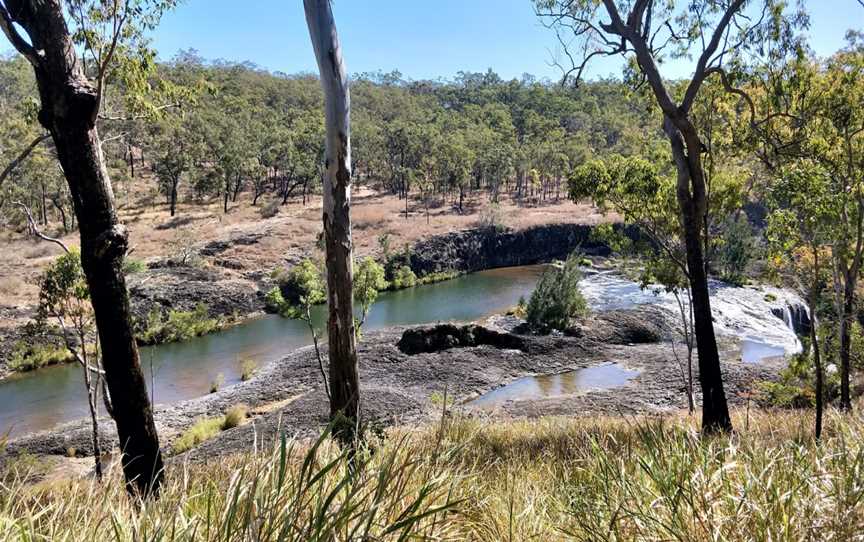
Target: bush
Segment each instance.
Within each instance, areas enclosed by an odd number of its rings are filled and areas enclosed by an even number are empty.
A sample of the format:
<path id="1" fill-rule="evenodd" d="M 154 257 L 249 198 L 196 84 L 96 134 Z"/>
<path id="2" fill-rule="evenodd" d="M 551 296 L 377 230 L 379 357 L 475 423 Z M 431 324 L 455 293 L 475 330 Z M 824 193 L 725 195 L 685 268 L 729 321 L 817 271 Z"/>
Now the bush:
<path id="1" fill-rule="evenodd" d="M 280 208 L 280 202 L 277 200 L 273 200 L 267 204 L 262 207 L 259 212 L 261 217 L 265 219 L 271 218 L 277 216 L 279 212 Z"/>
<path id="2" fill-rule="evenodd" d="M 309 304 L 314 305 L 324 303 L 326 299 L 326 287 L 320 268 L 309 258 L 303 260 L 288 271 L 277 276 L 280 291 L 285 301 L 292 306 Z"/>
<path id="3" fill-rule="evenodd" d="M 460 273 L 453 271 L 441 271 L 439 272 L 434 272 L 421 277 L 416 280 L 416 284 L 419 285 L 432 284 L 452 279 L 458 277 Z"/>
<path id="4" fill-rule="evenodd" d="M 8 365 L 9 369 L 18 372 L 26 372 L 53 365 L 64 363 L 73 362 L 74 358 L 67 348 L 51 344 L 43 344 L 29 345 L 19 340 L 16 344 L 11 354 Z"/>
<path id="5" fill-rule="evenodd" d="M 410 267 L 403 265 L 396 270 L 390 287 L 395 290 L 403 289 L 413 287 L 417 284 L 417 277 Z"/>
<path id="6" fill-rule="evenodd" d="M 570 326 L 571 319 L 585 315 L 587 311 L 587 304 L 579 289 L 578 284 L 582 277 L 579 267 L 580 255 L 573 252 L 563 264 L 553 264 L 545 270 L 529 300 L 526 309 L 526 320 L 533 326 L 540 329 L 565 329 Z"/>
<path id="7" fill-rule="evenodd" d="M 210 393 L 216 393 L 224 383 L 224 375 L 220 372 L 212 382 L 211 380 L 210 389 Z"/>
<path id="8" fill-rule="evenodd" d="M 747 267 L 756 254 L 756 239 L 751 225 L 744 214 L 727 222 L 717 249 L 717 263 L 723 279 L 733 284 L 740 285 L 746 283 Z"/>
<path id="9" fill-rule="evenodd" d="M 243 404 L 239 404 L 231 407 L 225 412 L 223 422 L 221 426 L 221 430 L 227 430 L 241 425 L 248 415 L 248 408 Z"/>
<path id="10" fill-rule="evenodd" d="M 123 266 L 122 270 L 125 275 L 130 275 L 143 272 L 147 270 L 147 265 L 141 260 L 126 257 L 123 262 Z"/>
<path id="11" fill-rule="evenodd" d="M 175 441 L 172 446 L 172 450 L 176 455 L 187 451 L 197 446 L 213 437 L 221 431 L 225 421 L 225 416 L 208 418 L 200 418 L 179 437 Z"/>
<path id="12" fill-rule="evenodd" d="M 492 203 L 481 215 L 477 223 L 477 227 L 480 229 L 487 230 L 493 233 L 499 233 L 505 230 L 507 228 L 504 224 L 504 216 L 499 204 L 497 203 Z"/>
<path id="13" fill-rule="evenodd" d="M 241 381 L 247 381 L 251 379 L 254 375 L 257 369 L 257 363 L 250 359 L 246 359 L 241 361 L 240 367 L 241 369 Z"/>
<path id="14" fill-rule="evenodd" d="M 165 317 L 159 309 L 153 309 L 149 314 L 143 330 L 139 335 L 139 340 L 145 344 L 157 344 L 184 341 L 222 329 L 222 324 L 218 318 L 210 318 L 206 304 L 198 304 L 193 311 L 182 311 L 170 310 Z"/>

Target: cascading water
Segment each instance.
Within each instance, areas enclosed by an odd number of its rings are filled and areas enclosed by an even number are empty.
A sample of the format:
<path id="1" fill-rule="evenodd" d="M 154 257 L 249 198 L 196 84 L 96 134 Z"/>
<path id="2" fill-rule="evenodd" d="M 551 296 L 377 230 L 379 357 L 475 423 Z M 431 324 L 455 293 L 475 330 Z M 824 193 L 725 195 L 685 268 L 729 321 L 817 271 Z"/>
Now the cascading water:
<path id="1" fill-rule="evenodd" d="M 710 284 L 712 313 L 717 334 L 738 339 L 741 346 L 743 362 L 754 362 L 769 357 L 795 354 L 801 351 L 802 346 L 796 333 L 796 325 L 808 321 L 805 303 L 794 292 L 769 286 L 749 287 L 736 287 L 713 279 Z M 588 272 L 579 285 L 593 310 L 626 309 L 645 304 L 656 306 L 670 313 L 670 322 L 680 322 L 680 309 L 674 294 L 667 292 L 660 286 L 650 286 L 644 289 L 637 284 L 612 271 Z M 805 316 L 796 318 L 794 311 L 803 311 Z"/>

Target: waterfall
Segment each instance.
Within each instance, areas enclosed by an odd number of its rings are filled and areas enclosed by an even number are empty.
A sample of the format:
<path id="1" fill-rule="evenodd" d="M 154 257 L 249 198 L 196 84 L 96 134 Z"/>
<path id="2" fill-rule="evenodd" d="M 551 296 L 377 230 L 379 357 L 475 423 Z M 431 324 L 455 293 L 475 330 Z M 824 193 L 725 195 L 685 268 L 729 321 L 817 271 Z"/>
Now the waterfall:
<path id="1" fill-rule="evenodd" d="M 809 315 L 802 299 L 791 291 L 768 286 L 752 287 L 737 287 L 718 281 L 710 280 L 712 313 L 717 334 L 734 337 L 751 346 L 772 348 L 787 354 L 800 353 L 802 346 L 797 336 L 809 327 Z M 658 286 L 641 289 L 639 285 L 613 272 L 587 274 L 579 285 L 592 310 L 605 310 L 628 309 L 645 304 L 650 304 L 661 308 L 669 315 L 670 321 L 680 325 L 680 313 L 675 297 Z"/>

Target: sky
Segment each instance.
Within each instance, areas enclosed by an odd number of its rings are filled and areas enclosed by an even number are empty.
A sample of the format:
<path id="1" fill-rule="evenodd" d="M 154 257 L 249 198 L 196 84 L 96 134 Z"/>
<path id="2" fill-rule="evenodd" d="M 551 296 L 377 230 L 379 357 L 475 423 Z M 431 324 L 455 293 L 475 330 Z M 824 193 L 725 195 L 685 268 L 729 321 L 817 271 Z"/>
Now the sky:
<path id="1" fill-rule="evenodd" d="M 485 71 L 489 67 L 508 80 L 529 72 L 539 78 L 559 79 L 561 71 L 551 63 L 559 48 L 554 33 L 542 26 L 535 16 L 530 0 L 334 0 L 334 11 L 348 72 L 353 73 L 400 70 L 407 79 L 451 78 L 459 71 Z M 169 59 L 180 49 L 196 49 L 203 58 L 252 62 L 266 69 L 291 73 L 316 71 L 300 0 L 182 0 L 180 7 L 166 15 L 152 37 L 161 59 Z M 825 56 L 842 47 L 845 31 L 849 28 L 864 29 L 864 8 L 855 0 L 806 0 L 811 14 L 811 44 L 819 55 Z M 588 78 L 620 74 L 620 62 L 607 60 L 592 63 Z M 689 74 L 688 64 L 667 66 L 666 77 L 682 77 Z"/>

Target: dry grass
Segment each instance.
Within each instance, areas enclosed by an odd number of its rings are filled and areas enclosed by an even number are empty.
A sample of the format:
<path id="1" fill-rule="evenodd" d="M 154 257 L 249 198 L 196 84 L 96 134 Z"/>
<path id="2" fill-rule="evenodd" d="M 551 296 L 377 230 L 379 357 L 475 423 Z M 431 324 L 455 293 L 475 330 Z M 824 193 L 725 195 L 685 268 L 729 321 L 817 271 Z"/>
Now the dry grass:
<path id="1" fill-rule="evenodd" d="M 864 421 L 859 416 L 830 413 L 821 445 L 811 438 L 811 412 L 736 413 L 737 434 L 702 440 L 692 420 L 678 414 L 661 419 L 553 419 L 501 422 L 450 418 L 445 424 L 416 431 L 396 430 L 371 454 L 361 453 L 352 466 L 330 441 L 319 441 L 311 449 L 285 441 L 268 453 L 242 454 L 205 463 L 177 465 L 170 470 L 162 500 L 137 508 L 125 498 L 117 475 L 104 487 L 85 479 L 34 487 L 10 479 L 0 494 L 0 538 L 31 540 L 490 540 L 852 540 L 860 538 L 864 524 Z"/>
<path id="2" fill-rule="evenodd" d="M 240 262 L 247 270 L 271 270 L 287 260 L 295 261 L 314 252 L 316 239 L 322 228 L 320 196 L 313 197 L 305 207 L 299 199 L 292 200 L 273 218 L 261 218 L 260 209 L 271 201 L 265 197 L 256 208 L 251 206 L 248 194 L 241 194 L 237 204 L 231 204 L 228 214 L 222 213 L 221 200 L 201 203 L 180 202 L 176 217 L 172 219 L 163 200 L 144 187 L 152 185 L 145 179 L 131 185 L 133 192 L 126 194 L 127 182 L 119 188 L 117 196 L 121 220 L 128 226 L 135 259 L 141 260 L 169 256 L 170 247 L 193 243 L 199 247 L 211 241 L 222 240 L 249 233 L 264 233 L 263 237 L 255 244 L 234 246 L 218 256 Z M 430 210 L 429 223 L 421 203 L 411 197 L 407 220 L 404 214 L 404 200 L 360 186 L 354 190 L 352 212 L 358 258 L 379 253 L 378 236 L 389 232 L 393 250 L 398 250 L 421 239 L 455 230 L 475 227 L 480 217 L 487 213 L 490 206 L 486 194 L 477 193 L 467 200 L 464 214 L 459 214 L 450 202 Z M 36 305 L 40 271 L 60 252 L 58 247 L 16 235 L 0 238 L 0 282 L 18 276 L 27 286 L 19 291 L 0 292 L 0 305 Z M 595 223 L 604 219 L 588 205 L 577 205 L 565 200 L 542 206 L 521 206 L 503 196 L 497 213 L 506 218 L 506 226 L 519 229 L 545 223 Z M 63 237 L 68 246 L 79 244 L 77 232 Z M 243 271 L 223 270 L 230 274 Z"/>

